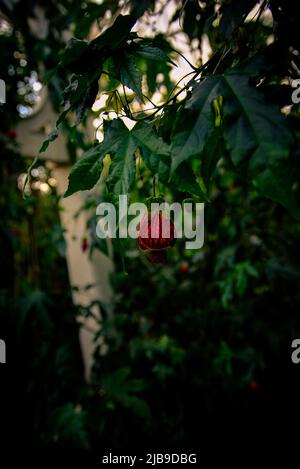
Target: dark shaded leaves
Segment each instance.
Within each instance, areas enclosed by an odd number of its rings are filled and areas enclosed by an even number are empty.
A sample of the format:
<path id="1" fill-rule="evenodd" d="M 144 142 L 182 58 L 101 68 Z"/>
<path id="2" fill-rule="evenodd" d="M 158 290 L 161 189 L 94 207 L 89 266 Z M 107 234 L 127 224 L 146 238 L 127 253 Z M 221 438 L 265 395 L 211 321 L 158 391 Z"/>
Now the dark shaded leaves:
<path id="1" fill-rule="evenodd" d="M 240 25 L 258 1 L 255 0 L 234 0 L 226 4 L 224 1 L 221 9 L 222 17 L 220 23 L 220 30 L 224 38 L 227 39 L 231 38 L 232 34 L 236 29 Z"/>
<path id="2" fill-rule="evenodd" d="M 39 151 L 40 154 L 45 152 L 47 149 L 50 143 L 51 142 L 52 142 L 58 138 L 58 131 L 59 130 L 55 129 L 54 130 L 50 132 L 46 139 L 43 143 Z"/>
<path id="3" fill-rule="evenodd" d="M 118 63 L 118 70 L 119 68 L 118 77 L 122 84 L 126 86 L 136 93 L 136 94 L 141 101 L 143 101 L 142 86 L 142 76 L 139 70 L 136 65 L 134 56 L 131 54 L 125 54 Z"/>
<path id="4" fill-rule="evenodd" d="M 75 164 L 72 168 L 69 177 L 69 185 L 67 190 L 64 196 L 67 197 L 80 190 L 87 190 L 92 188 L 97 182 L 101 174 L 104 156 L 103 147 L 101 144 L 97 144 L 88 150 Z"/>

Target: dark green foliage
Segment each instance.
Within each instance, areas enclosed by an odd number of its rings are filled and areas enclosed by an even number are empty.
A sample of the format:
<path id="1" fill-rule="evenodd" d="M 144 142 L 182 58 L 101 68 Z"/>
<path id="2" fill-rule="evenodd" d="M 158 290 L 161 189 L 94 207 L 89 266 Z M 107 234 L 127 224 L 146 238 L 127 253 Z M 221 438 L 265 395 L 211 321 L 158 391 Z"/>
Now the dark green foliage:
<path id="1" fill-rule="evenodd" d="M 200 435 L 221 420 L 221 428 L 241 415 L 240 428 L 244 428 L 246 422 L 262 422 L 267 426 L 275 406 L 279 415 L 292 411 L 296 401 L 282 400 L 282 396 L 298 388 L 297 375 L 287 368 L 290 337 L 299 335 L 299 296 L 297 292 L 300 279 L 298 245 L 300 227 L 283 208 L 258 197 L 253 190 L 246 195 L 233 174 L 227 167 L 218 167 L 217 180 L 221 191 L 213 190 L 213 209 L 206 210 L 206 241 L 201 251 L 186 251 L 182 245 L 169 254 L 168 266 L 148 266 L 137 252 L 135 242 L 128 243 L 126 263 L 128 275 L 117 272 L 111 276 L 115 295 L 113 311 L 102 306 L 103 315 L 97 339 L 99 347 L 95 355 L 94 380 L 101 383 L 106 410 L 104 436 L 115 429 L 114 440 L 128 445 L 140 437 L 145 445 L 150 441 L 158 444 L 159 437 L 175 447 L 187 444 L 197 444 Z M 141 424 L 133 404 L 126 410 L 123 405 L 105 385 L 107 375 L 119 390 L 127 387 L 119 385 L 119 376 L 125 374 L 124 367 L 129 367 L 133 376 L 147 383 L 147 387 L 137 394 L 149 407 L 151 418 L 149 427 L 147 417 L 142 415 L 143 431 L 136 430 Z M 107 355 L 100 354 L 102 339 L 110 347 Z M 132 422 L 129 432 L 123 433 L 130 418 Z M 180 271 L 183 261 L 187 263 L 189 269 Z M 104 441 L 108 444 L 112 437 L 106 436 Z M 117 400 L 114 406 L 109 402 Z"/>
<path id="2" fill-rule="evenodd" d="M 121 119 L 105 122 L 104 128 L 105 136 L 103 143 L 94 146 L 78 161 L 72 170 L 69 177 L 69 188 L 65 195 L 68 196 L 79 190 L 84 190 L 92 188 L 99 179 L 102 169 L 102 160 L 106 154 L 111 154 L 111 160 L 110 173 L 106 182 L 111 191 L 116 195 L 127 194 L 135 179 L 136 168 L 135 157 L 135 153 L 137 149 L 148 152 L 150 165 L 155 165 L 154 161 L 162 158 L 166 158 L 170 156 L 170 151 L 167 144 L 157 137 L 156 133 L 152 127 L 148 124 L 141 122 L 130 132 Z M 87 172 L 89 175 L 88 179 L 86 176 Z"/>
<path id="3" fill-rule="evenodd" d="M 277 0 L 262 2 L 252 21 L 244 22 L 255 1 L 181 1 L 171 21 L 185 32 L 187 41 L 200 44 L 206 33 L 213 51 L 207 63 L 192 63 L 189 84 L 171 83 L 170 72 L 178 60 L 167 35 L 155 34 L 153 38 L 140 38 L 135 31 L 138 18 L 154 11 L 155 1 L 130 1 L 130 14 L 123 14 L 116 0 L 106 0 L 102 3 L 52 0 L 47 2 L 23 1 L 0 2 L 0 8 L 14 27 L 8 34 L 1 34 L 1 76 L 7 83 L 7 107 L 1 107 L 1 228 L 1 265 L 4 271 L 0 293 L 0 329 L 14 353 L 10 358 L 13 371 L 0 385 L 5 394 L 7 432 L 14 444 L 67 448 L 95 449 L 134 445 L 141 439 L 145 448 L 160 444 L 177 448 L 197 446 L 211 424 L 214 440 L 225 435 L 238 414 L 237 430 L 242 431 L 252 421 L 256 430 L 286 416 L 285 430 L 290 428 L 290 415 L 298 421 L 299 378 L 290 360 L 290 340 L 300 336 L 299 179 L 300 175 L 299 106 L 292 105 L 290 81 L 299 77 L 299 16 L 292 2 Z M 96 239 L 96 206 L 100 202 L 128 192 L 132 200 L 143 201 L 152 193 L 154 175 L 158 191 L 173 201 L 188 199 L 205 201 L 205 246 L 199 251 L 187 251 L 180 240 L 168 254 L 168 264 L 159 267 L 148 264 L 134 242 L 112 242 L 111 252 L 116 267 L 111 277 L 113 300 L 108 306 L 96 301 L 78 309 L 72 304 L 64 256 L 63 228 L 59 224 L 55 189 L 43 199 L 34 193 L 24 199 L 16 189 L 16 177 L 28 167 L 11 135 L 18 120 L 17 105 L 25 101 L 16 92 L 17 84 L 35 69 L 47 81 L 53 106 L 60 113 L 56 127 L 65 133 L 72 164 L 66 196 L 95 186 L 103 173 L 107 154 L 111 162 L 102 195 L 91 195 L 81 209 L 90 211 L 90 250 L 110 251 L 104 240 Z M 75 315 L 93 316 L 97 306 L 101 313 L 94 339 L 95 349 L 91 382 L 84 382 Z M 45 38 L 38 37 L 28 25 L 37 4 L 42 5 L 49 29 Z M 88 117 L 103 118 L 104 142 L 87 142 L 85 125 Z M 97 115 L 90 112 L 97 95 L 108 93 L 106 103 Z M 163 104 L 153 106 L 149 100 L 163 87 Z M 91 40 L 88 34 L 97 21 L 103 33 Z M 59 133 L 56 128 L 41 146 L 42 153 Z M 121 120 L 125 116 L 136 123 L 130 131 Z M 142 103 L 149 111 L 135 112 L 133 104 Z M 122 272 L 121 250 L 125 256 L 127 275 Z M 19 54 L 28 61 L 22 69 Z M 275 21 L 264 21 L 264 11 Z M 281 107 L 292 106 L 285 116 Z M 67 41 L 71 28 L 75 37 Z M 107 16 L 113 20 L 104 28 Z M 110 119 L 112 109 L 118 118 Z M 78 148 L 84 153 L 78 160 Z"/>
<path id="4" fill-rule="evenodd" d="M 170 132 L 166 118 L 157 115 L 161 111 L 168 116 L 168 108 L 175 105 L 178 94 L 161 106 L 157 106 L 150 116 L 141 116 L 143 122 L 155 123 L 161 135 L 169 134 L 167 140 L 171 147 L 171 160 L 159 159 L 145 148 L 141 149 L 141 156 L 152 172 L 156 173 L 163 184 L 175 184 L 185 192 L 208 200 L 216 165 L 221 158 L 229 158 L 239 175 L 243 177 L 246 184 L 252 183 L 259 193 L 280 203 L 298 219 L 300 215 L 296 182 L 297 176 L 294 172 L 291 157 L 293 141 L 293 130 L 279 108 L 288 103 L 288 93 L 278 93 L 281 80 L 289 73 L 289 52 L 287 44 L 280 35 L 276 36 L 277 30 L 260 23 L 260 19 L 267 7 L 266 1 L 262 4 L 251 24 L 250 30 L 244 21 L 255 3 L 251 1 L 223 3 L 219 11 L 213 15 L 210 2 L 204 7 L 193 1 L 187 1 L 178 13 L 183 22 L 184 29 L 191 39 L 200 35 L 206 30 L 210 32 L 210 39 L 214 47 L 214 53 L 208 62 L 190 73 L 194 76 L 186 87 L 188 93 L 177 109 L 177 115 Z M 64 92 L 64 110 L 57 123 L 64 122 L 69 111 L 76 111 L 76 125 L 83 120 L 98 91 L 98 81 L 103 72 L 132 91 L 142 103 L 149 98 L 142 93 L 142 76 L 146 73 L 150 94 L 155 91 L 157 74 L 162 72 L 166 78 L 170 66 L 174 65 L 167 55 L 172 49 L 161 35 L 154 39 L 141 39 L 131 30 L 137 18 L 132 15 L 123 16 L 119 15 L 112 26 L 97 38 L 88 43 L 74 38 L 69 41 L 61 57 L 60 66 L 75 72 Z M 112 174 L 107 181 L 108 190 L 116 194 L 131 192 L 135 176 L 133 154 L 136 148 L 131 137 L 116 153 L 112 163 Z M 119 114 L 123 111 L 126 116 L 139 122 L 140 118 L 133 115 L 125 92 L 123 99 L 115 89 L 110 100 L 114 110 Z M 89 176 L 82 173 L 77 187 L 72 170 L 72 193 L 83 188 L 91 188 Z M 286 54 L 279 69 L 274 53 L 275 48 Z M 219 32 L 213 24 L 212 19 L 220 19 L 220 37 L 215 44 L 213 39 Z M 271 33 L 275 34 L 275 42 L 270 46 L 266 45 L 267 38 Z M 123 138 L 125 132 L 115 129 L 114 139 Z M 188 162 L 188 171 L 183 170 L 182 162 Z M 97 173 L 100 177 L 102 154 Z M 257 39 L 256 29 L 261 32 L 261 36 Z M 216 149 L 215 135 L 220 143 Z M 139 14 L 148 7 L 144 4 Z M 199 17 L 203 30 L 199 28 Z M 277 91 L 271 89 L 277 86 Z"/>

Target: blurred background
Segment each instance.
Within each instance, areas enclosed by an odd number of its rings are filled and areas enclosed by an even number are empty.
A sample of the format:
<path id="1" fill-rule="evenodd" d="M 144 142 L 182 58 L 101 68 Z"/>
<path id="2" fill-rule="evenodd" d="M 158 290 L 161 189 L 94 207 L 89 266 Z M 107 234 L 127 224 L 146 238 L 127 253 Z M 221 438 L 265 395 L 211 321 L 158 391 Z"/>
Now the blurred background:
<path id="1" fill-rule="evenodd" d="M 300 387 L 298 366 L 291 362 L 291 341 L 300 336 L 300 260 L 299 241 L 300 223 L 282 206 L 259 196 L 254 189 L 246 188 L 224 160 L 218 167 L 211 202 L 205 209 L 205 243 L 201 250 L 186 250 L 180 240 L 169 253 L 167 265 L 152 265 L 146 262 L 134 240 L 123 242 L 122 253 L 117 242 L 96 238 L 96 206 L 105 198 L 101 180 L 95 189 L 63 199 L 71 166 L 95 139 L 102 140 L 101 122 L 105 111 L 113 119 L 117 111 L 109 95 L 100 92 L 84 122 L 76 127 L 65 124 L 59 137 L 38 160 L 23 191 L 27 171 L 46 136 L 54 127 L 67 77 L 64 70 L 59 69 L 49 78 L 59 59 L 60 52 L 72 36 L 91 40 L 111 24 L 118 14 L 141 8 L 140 17 L 134 29 L 140 36 L 157 37 L 168 42 L 181 53 L 172 57 L 177 67 L 165 63 L 140 60 L 139 67 L 145 71 L 144 90 L 156 104 L 163 102 L 178 81 L 192 70 L 188 62 L 198 64 L 207 60 L 220 41 L 218 25 L 206 31 L 202 26 L 218 6 L 218 2 L 177 1 L 57 0 L 1 0 L 0 5 L 0 78 L 6 82 L 6 101 L 0 108 L 1 176 L 1 247 L 0 338 L 6 342 L 6 364 L 0 364 L 2 422 L 6 421 L 5 433 L 15 442 L 30 447 L 82 449 L 128 445 L 141 440 L 143 445 L 167 444 L 176 447 L 197 444 L 201 435 L 216 425 L 224 430 L 234 421 L 238 425 L 254 425 L 258 431 L 297 416 Z M 271 44 L 274 39 L 272 11 L 267 8 L 258 20 L 262 26 L 253 38 L 258 43 Z M 142 165 L 132 196 L 133 200 L 144 201 L 151 192 L 151 173 Z M 262 2 L 253 2 L 246 23 L 249 36 Z M 109 92 L 115 85 L 107 75 L 99 87 Z M 167 188 L 169 199 L 181 200 L 185 197 L 175 189 Z M 133 111 L 139 112 L 143 108 L 128 89 Z M 134 124 L 125 116 L 124 123 L 129 127 Z M 201 6 L 207 17 L 197 12 Z"/>

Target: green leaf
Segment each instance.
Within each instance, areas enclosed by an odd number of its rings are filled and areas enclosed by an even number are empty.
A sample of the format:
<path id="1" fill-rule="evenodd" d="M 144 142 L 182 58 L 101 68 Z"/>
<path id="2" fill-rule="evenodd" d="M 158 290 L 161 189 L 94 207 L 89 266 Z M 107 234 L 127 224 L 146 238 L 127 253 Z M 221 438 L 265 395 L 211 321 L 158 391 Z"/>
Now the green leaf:
<path id="1" fill-rule="evenodd" d="M 82 107 L 86 107 L 90 108 L 94 102 L 98 91 L 98 71 L 97 73 L 88 77 L 77 75 L 72 75 L 70 82 L 68 86 L 63 93 L 63 98 L 64 110 L 68 112 L 71 110 L 75 110 L 77 113 Z"/>
<path id="2" fill-rule="evenodd" d="M 109 189 L 116 195 L 127 194 L 133 183 L 135 179 L 136 171 L 136 166 L 135 162 L 134 153 L 136 147 L 130 135 L 127 135 L 124 139 L 120 148 L 117 153 L 113 156 L 109 176 L 106 182 Z"/>
<path id="3" fill-rule="evenodd" d="M 248 262 L 250 261 L 243 261 L 245 262 L 238 263 L 235 267 L 234 272 L 234 276 L 236 285 L 236 289 L 239 296 L 242 297 L 244 294 L 247 288 L 248 284 L 248 277 L 252 276 L 253 277 L 257 278 L 258 277 L 258 273 L 256 269 Z"/>
<path id="4" fill-rule="evenodd" d="M 65 48 L 62 53 L 61 60 L 61 65 L 66 66 L 77 61 L 87 50 L 88 46 L 88 44 L 86 41 L 80 40 L 76 38 L 71 38 L 67 43 Z"/>
<path id="5" fill-rule="evenodd" d="M 153 175 L 158 175 L 159 179 L 162 183 L 167 183 L 169 179 L 170 167 L 170 162 L 168 162 L 162 157 L 159 154 L 151 152 L 147 147 L 143 146 L 142 145 L 141 150 L 142 157 L 147 167 L 151 171 Z"/>
<path id="6" fill-rule="evenodd" d="M 141 149 L 146 148 L 153 154 L 163 158 L 170 157 L 170 153 L 171 149 L 170 148 L 157 133 L 152 126 L 144 122 L 140 122 L 133 128 L 132 132 L 134 140 Z"/>
<path id="7" fill-rule="evenodd" d="M 65 48 L 60 55 L 60 59 L 59 66 L 79 75 L 90 76 L 99 66 L 101 71 L 101 64 L 105 58 L 102 56 L 99 57 L 99 52 L 95 49 L 94 49 L 92 44 L 82 40 L 75 38 L 71 38 L 68 42 Z"/>
<path id="8" fill-rule="evenodd" d="M 223 308 L 227 309 L 229 306 L 233 298 L 234 282 L 234 278 L 232 275 L 228 275 L 226 279 L 219 282 L 220 289 L 221 293 L 221 303 L 223 307 Z"/>
<path id="9" fill-rule="evenodd" d="M 249 85 L 249 76 L 242 73 L 231 72 L 220 77 L 220 81 L 219 94 L 224 97 L 224 101 L 225 131 L 224 135 L 227 148 L 230 152 L 232 162 L 236 165 L 240 163 L 243 159 L 251 158 L 249 168 L 252 174 L 259 171 L 270 162 L 271 163 L 287 158 L 292 141 L 292 137 L 285 120 L 278 108 L 266 102 L 263 95 L 253 86 Z"/>
<path id="10" fill-rule="evenodd" d="M 249 76 L 240 70 L 232 70 L 222 75 L 210 76 L 194 87 L 192 96 L 186 105 L 187 109 L 182 115 L 188 129 L 173 135 L 171 175 L 182 162 L 198 155 L 201 157 L 203 178 L 206 185 L 209 183 L 216 164 L 224 149 L 222 143 L 222 133 L 229 156 L 233 164 L 238 167 L 247 178 L 255 181 L 256 186 L 261 193 L 279 202 L 298 217 L 298 207 L 292 191 L 292 180 L 289 186 L 281 185 L 282 173 L 282 168 L 288 167 L 288 158 L 293 139 L 285 118 L 277 107 L 267 102 L 261 92 L 249 83 Z M 223 114 L 223 125 L 218 128 L 220 132 L 219 139 L 215 139 L 217 131 L 213 122 L 213 110 L 210 103 L 219 96 L 223 96 L 223 109 L 219 109 Z M 218 141 L 221 148 L 217 149 Z"/>
<path id="11" fill-rule="evenodd" d="M 119 69 L 119 73 L 118 73 L 121 83 L 129 88 L 134 91 L 140 100 L 143 101 L 142 86 L 142 76 L 139 70 L 136 65 L 134 56 L 130 54 L 124 54 L 124 56 L 120 59 L 118 61 L 117 69 Z"/>
<path id="12" fill-rule="evenodd" d="M 173 174 L 171 178 L 170 183 L 175 188 L 180 191 L 185 192 L 196 195 L 200 197 L 202 201 L 207 201 L 208 199 L 207 195 L 204 193 L 196 179 L 194 172 L 190 166 L 187 162 L 183 162 Z"/>
<path id="13" fill-rule="evenodd" d="M 201 175 L 203 179 L 204 184 L 209 189 L 218 162 L 224 154 L 224 143 L 223 139 L 222 132 L 219 128 L 216 128 L 207 141 L 202 153 L 201 158 Z"/>
<path id="14" fill-rule="evenodd" d="M 136 164 L 134 154 L 137 149 L 140 150 L 146 164 L 154 173 L 158 173 L 166 182 L 167 178 L 163 176 L 168 170 L 168 161 L 170 157 L 170 148 L 157 134 L 156 130 L 150 125 L 144 122 L 138 123 L 130 132 L 121 119 L 116 119 L 110 122 L 106 122 L 104 127 L 105 133 L 104 145 L 107 142 L 113 142 L 112 148 L 109 149 L 112 154 L 111 161 L 110 174 L 106 182 L 109 188 L 115 195 L 126 194 L 129 190 L 134 182 L 136 171 Z"/>
<path id="15" fill-rule="evenodd" d="M 214 267 L 214 272 L 215 276 L 219 275 L 221 271 L 225 269 L 232 270 L 232 269 L 234 265 L 236 254 L 236 246 L 227 246 L 218 252 L 218 253 Z"/>
<path id="16" fill-rule="evenodd" d="M 146 382 L 141 379 L 135 379 L 130 377 L 132 371 L 127 367 L 123 367 L 103 378 L 103 387 L 112 401 L 116 402 L 129 409 L 130 409 L 139 416 L 148 421 L 151 417 L 150 409 L 146 402 L 135 394 L 144 390 L 147 386 Z"/>
<path id="17" fill-rule="evenodd" d="M 50 143 L 51 142 L 52 142 L 58 138 L 58 129 L 55 129 L 49 133 L 46 139 L 42 144 L 42 145 L 39 150 L 39 152 L 40 154 L 45 152 L 47 149 Z"/>
<path id="18" fill-rule="evenodd" d="M 137 124 L 134 128 L 132 132 L 133 137 L 141 151 L 142 156 L 147 166 L 153 173 L 158 175 L 162 183 L 167 183 L 169 175 L 170 159 L 171 148 L 170 148 L 150 125 L 142 122 Z M 170 183 L 180 191 L 187 192 L 197 195 L 207 201 L 207 197 L 201 189 L 198 183 L 191 167 L 185 162 L 180 165 L 180 166 L 171 179 Z"/>
<path id="19" fill-rule="evenodd" d="M 82 410 L 78 411 L 75 404 L 71 403 L 67 403 L 60 407 L 55 409 L 53 413 L 50 413 L 49 421 L 48 423 L 49 427 L 56 436 L 57 443 L 68 445 L 85 450 L 89 448 L 89 438 L 87 428 L 87 417 L 86 412 Z"/>
<path id="20" fill-rule="evenodd" d="M 79 190 L 86 190 L 92 188 L 97 182 L 100 176 L 102 169 L 104 156 L 109 153 L 111 157 L 111 163 L 109 173 L 106 182 L 109 189 L 114 195 L 127 194 L 131 187 L 135 179 L 136 169 L 135 152 L 138 148 L 143 151 L 147 151 L 155 162 L 154 164 L 158 169 L 160 160 L 169 157 L 170 151 L 169 147 L 162 139 L 158 137 L 156 132 L 150 125 L 143 122 L 137 124 L 130 132 L 121 119 L 114 119 L 113 121 L 104 121 L 104 141 L 94 146 L 74 165 L 69 176 L 69 186 L 65 195 L 66 197 Z"/>
<path id="21" fill-rule="evenodd" d="M 155 129 L 144 121 L 136 125 L 133 130 L 133 137 L 142 154 L 142 157 L 146 165 L 151 171 L 153 175 L 157 174 L 161 182 L 166 183 L 169 177 L 170 159 L 170 146 L 165 143 L 161 137 L 159 137 Z"/>
<path id="22" fill-rule="evenodd" d="M 104 16 L 108 6 L 104 3 L 98 5 L 94 2 L 86 4 L 84 11 L 86 13 L 82 14 L 82 8 L 80 7 L 79 13 L 77 17 L 74 22 L 75 29 L 74 32 L 75 36 L 81 38 L 87 37 L 90 31 L 90 29 L 95 20 Z M 110 9 L 113 14 L 115 10 L 111 4 Z"/>
<path id="23" fill-rule="evenodd" d="M 228 3 L 223 2 L 221 10 L 222 15 L 220 23 L 220 30 L 222 34 L 225 39 L 229 39 L 232 35 L 235 30 L 242 22 L 258 1 L 255 0 L 234 0 Z"/>
<path id="24" fill-rule="evenodd" d="M 148 403 L 143 399 L 139 397 L 130 395 L 127 395 L 123 396 L 122 404 L 126 407 L 130 409 L 137 415 L 142 418 L 148 423 L 151 419 L 151 412 Z"/>
<path id="25" fill-rule="evenodd" d="M 156 61 L 151 61 L 147 60 L 149 61 L 145 61 L 147 73 L 146 71 L 146 77 L 148 89 L 151 95 L 156 91 L 158 83 L 157 82 L 157 75 L 162 74 L 164 78 L 163 84 L 167 87 L 169 93 L 174 85 L 171 82 L 169 74 L 171 69 L 170 65 L 166 62 Z"/>
<path id="26" fill-rule="evenodd" d="M 58 119 L 56 124 L 57 126 L 64 121 L 66 114 L 80 105 L 83 99 L 85 99 L 86 93 L 89 86 L 89 82 L 87 77 L 73 74 L 70 79 L 68 86 L 64 89 L 63 94 L 63 106 L 64 110 Z"/>
<path id="27" fill-rule="evenodd" d="M 155 45 L 148 42 L 141 42 L 136 44 L 135 53 L 135 54 L 152 61 L 160 61 L 166 63 L 171 63 L 171 61 L 168 56 L 160 47 Z"/>
<path id="28" fill-rule="evenodd" d="M 218 92 L 219 80 L 214 77 L 208 77 L 199 85 L 195 87 L 192 98 L 187 105 L 188 111 L 184 111 L 181 122 L 178 124 L 182 127 L 182 121 L 184 121 L 184 128 L 186 129 L 174 135 L 172 143 L 172 160 L 171 175 L 182 162 L 189 159 L 193 156 L 198 155 L 202 152 L 208 137 L 214 129 L 214 118 L 211 107 L 212 100 L 218 96 Z"/>
<path id="29" fill-rule="evenodd" d="M 87 112 L 92 105 L 96 97 L 98 90 L 98 81 L 102 73 L 104 62 L 108 60 L 117 49 L 121 49 L 126 46 L 129 38 L 135 37 L 134 33 L 130 33 L 131 29 L 136 21 L 136 17 L 129 15 L 119 15 L 115 20 L 114 24 L 90 43 L 74 38 L 69 41 L 62 55 L 60 65 L 76 73 L 71 78 L 69 83 L 63 93 L 63 104 L 64 110 L 57 120 L 57 126 L 64 121 L 68 112 L 75 111 L 77 117 L 75 125 L 78 125 L 85 117 Z M 135 90 L 141 96 L 141 87 L 138 76 L 139 72 L 135 69 L 131 59 L 126 62 L 127 69 L 123 72 L 126 80 Z M 119 57 L 123 57 L 124 51 L 119 51 Z"/>
<path id="30" fill-rule="evenodd" d="M 213 365 L 218 374 L 223 375 L 231 376 L 233 371 L 233 359 L 235 355 L 230 347 L 226 342 L 222 341 L 221 342 L 220 347 L 213 362 Z"/>
<path id="31" fill-rule="evenodd" d="M 104 144 L 106 148 L 110 148 L 110 153 L 113 153 L 111 160 L 110 172 L 106 182 L 109 189 L 114 195 L 127 194 L 135 179 L 136 167 L 134 153 L 136 149 L 136 144 L 132 137 L 132 134 L 121 119 L 115 119 L 112 121 L 106 122 L 104 127 L 105 135 Z"/>
<path id="32" fill-rule="evenodd" d="M 280 111 L 274 106 L 266 103 L 263 95 L 254 87 L 249 84 L 249 76 L 237 71 L 232 71 L 226 74 L 209 77 L 194 87 L 192 98 L 187 103 L 187 108 L 192 110 L 193 114 L 189 116 L 188 130 L 175 135 L 173 149 L 173 171 L 183 161 L 202 151 L 213 128 L 211 102 L 218 96 L 224 96 L 224 115 L 225 119 L 224 134 L 227 149 L 229 150 L 232 162 L 237 165 L 244 160 L 250 160 L 249 168 L 252 174 L 261 170 L 270 162 L 274 162 L 287 158 L 292 140 L 292 136 Z"/>
<path id="33" fill-rule="evenodd" d="M 184 13 L 182 27 L 184 32 L 188 35 L 190 39 L 194 38 L 199 37 L 199 31 L 198 27 L 199 23 L 196 20 L 196 16 L 200 14 L 201 12 L 200 6 L 198 2 L 193 0 L 184 2 L 181 10 L 180 17 L 183 11 Z"/>
<path id="34" fill-rule="evenodd" d="M 123 107 L 123 104 L 119 96 L 119 93 L 115 90 L 112 91 L 108 93 L 108 98 L 105 105 L 106 109 L 112 109 L 116 112 L 117 116 L 121 111 Z"/>
<path id="35" fill-rule="evenodd" d="M 108 48 L 112 50 L 116 50 L 117 49 L 124 44 L 125 44 L 129 37 L 129 34 L 137 19 L 134 15 L 119 15 L 111 27 L 107 29 L 104 33 L 99 36 L 90 43 L 93 49 L 97 49 Z"/>
<path id="36" fill-rule="evenodd" d="M 256 190 L 262 195 L 282 204 L 294 217 L 300 220 L 300 209 L 299 204 L 292 189 L 293 181 L 291 170 L 287 164 L 281 167 L 267 168 L 262 172 L 253 180 L 253 184 Z"/>
<path id="37" fill-rule="evenodd" d="M 90 110 L 94 103 L 98 92 L 98 79 L 96 78 L 87 88 L 80 100 L 75 109 L 76 113 L 76 120 L 75 125 L 77 126 L 83 121 L 86 116 L 88 111 Z"/>
<path id="38" fill-rule="evenodd" d="M 97 144 L 88 150 L 75 164 L 71 170 L 69 177 L 69 183 L 68 188 L 63 197 L 67 197 L 80 190 L 87 190 L 92 188 L 97 182 L 101 174 L 103 163 L 103 159 L 106 153 L 101 144 Z"/>

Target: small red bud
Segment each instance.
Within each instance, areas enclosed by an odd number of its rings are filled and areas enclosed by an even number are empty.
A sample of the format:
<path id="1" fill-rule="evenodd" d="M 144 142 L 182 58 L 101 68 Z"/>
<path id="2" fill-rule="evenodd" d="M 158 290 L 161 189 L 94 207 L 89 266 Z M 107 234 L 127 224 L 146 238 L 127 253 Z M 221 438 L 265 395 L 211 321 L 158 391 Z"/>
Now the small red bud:
<path id="1" fill-rule="evenodd" d="M 250 386 L 251 391 L 256 392 L 258 391 L 259 387 L 258 383 L 254 380 L 249 383 L 249 388 Z"/>
<path id="2" fill-rule="evenodd" d="M 88 249 L 88 243 L 87 238 L 83 238 L 81 241 L 81 249 L 83 253 L 87 251 L 86 250 Z"/>
<path id="3" fill-rule="evenodd" d="M 15 140 L 17 136 L 16 130 L 14 129 L 10 129 L 6 132 L 6 136 L 11 139 Z"/>
<path id="4" fill-rule="evenodd" d="M 185 262 L 181 262 L 179 266 L 179 272 L 183 274 L 185 274 L 189 272 L 189 265 L 188 263 L 184 261 Z"/>

